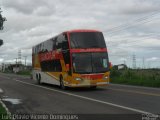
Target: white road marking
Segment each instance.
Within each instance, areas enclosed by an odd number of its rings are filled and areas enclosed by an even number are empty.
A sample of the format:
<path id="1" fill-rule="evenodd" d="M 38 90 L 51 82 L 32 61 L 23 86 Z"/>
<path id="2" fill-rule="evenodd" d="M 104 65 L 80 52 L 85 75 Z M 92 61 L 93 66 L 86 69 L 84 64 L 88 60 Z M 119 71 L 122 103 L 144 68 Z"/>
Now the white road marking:
<path id="1" fill-rule="evenodd" d="M 51 88 L 53 89 L 49 88 L 46 87 L 42 86 L 41 86 L 34 84 L 29 83 L 21 81 L 22 80 L 15 80 L 15 81 L 25 84 L 37 87 L 49 90 L 57 92 L 71 96 L 72 96 L 85 99 L 88 100 L 100 103 L 112 106 L 124 109 L 136 112 L 143 114 L 150 114 L 155 115 L 152 113 L 137 109 L 124 106 L 112 103 L 108 102 L 95 99 L 83 96 L 70 93 L 69 93 L 62 91 L 58 90 Z"/>
<path id="2" fill-rule="evenodd" d="M 22 104 L 21 99 L 8 98 L 2 98 L 2 101 L 6 101 L 12 103 L 14 105 L 21 104 L 21 102 Z"/>
<path id="3" fill-rule="evenodd" d="M 3 93 L 3 91 L 0 87 L 0 93 Z"/>

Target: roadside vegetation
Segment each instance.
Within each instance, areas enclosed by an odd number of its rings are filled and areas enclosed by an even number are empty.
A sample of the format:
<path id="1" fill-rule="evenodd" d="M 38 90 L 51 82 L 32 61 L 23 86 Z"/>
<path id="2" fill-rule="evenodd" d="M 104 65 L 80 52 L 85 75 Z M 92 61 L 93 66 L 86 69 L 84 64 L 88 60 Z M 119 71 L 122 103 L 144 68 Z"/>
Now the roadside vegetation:
<path id="1" fill-rule="evenodd" d="M 160 87 L 160 69 L 128 69 L 118 70 L 113 68 L 111 71 L 111 83 L 123 84 L 134 85 L 142 86 L 155 87 Z"/>
<path id="2" fill-rule="evenodd" d="M 3 106 L 2 106 L 0 102 L 0 120 L 12 120 L 6 116 L 8 116 L 7 112 Z"/>
<path id="3" fill-rule="evenodd" d="M 4 108 L 1 104 L 0 102 L 0 114 L 4 114 L 7 113 Z"/>
<path id="4" fill-rule="evenodd" d="M 30 76 L 31 74 L 31 70 L 23 70 L 21 71 L 20 71 L 16 73 L 15 73 L 11 71 L 3 71 L 5 72 L 0 71 L 0 72 L 8 74 L 15 74 L 19 75 Z"/>
<path id="5" fill-rule="evenodd" d="M 25 66 L 21 64 L 11 64 L 7 66 L 8 67 L 2 68 L 4 69 L 0 71 L 0 72 L 12 74 L 22 75 L 29 76 L 31 75 L 32 67 L 33 66 Z"/>
<path id="6" fill-rule="evenodd" d="M 22 70 L 24 71 L 20 71 L 15 74 L 21 75 L 31 76 L 29 75 L 31 75 L 31 71 L 29 70 Z"/>

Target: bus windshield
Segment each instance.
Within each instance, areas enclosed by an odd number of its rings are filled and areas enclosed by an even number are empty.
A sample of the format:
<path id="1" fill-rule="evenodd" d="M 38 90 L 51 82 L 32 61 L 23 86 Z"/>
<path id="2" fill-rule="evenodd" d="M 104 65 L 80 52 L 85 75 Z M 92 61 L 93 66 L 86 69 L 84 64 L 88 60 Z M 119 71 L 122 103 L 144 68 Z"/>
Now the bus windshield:
<path id="1" fill-rule="evenodd" d="M 106 48 L 105 41 L 102 33 L 100 32 L 77 32 L 77 33 L 75 32 L 73 33 L 71 33 L 70 36 L 71 48 Z"/>
<path id="2" fill-rule="evenodd" d="M 108 57 L 107 53 L 102 53 L 102 52 L 100 53 L 76 53 L 72 54 L 73 68 L 73 72 L 76 73 L 86 74 L 93 73 L 103 73 L 108 71 L 109 69 L 109 64 Z"/>

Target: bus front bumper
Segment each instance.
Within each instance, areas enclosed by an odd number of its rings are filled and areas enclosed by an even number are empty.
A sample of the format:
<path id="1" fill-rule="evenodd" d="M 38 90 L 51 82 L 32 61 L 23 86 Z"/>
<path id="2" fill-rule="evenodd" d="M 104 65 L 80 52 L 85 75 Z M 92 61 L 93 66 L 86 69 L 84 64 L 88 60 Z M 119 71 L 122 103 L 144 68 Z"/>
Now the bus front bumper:
<path id="1" fill-rule="evenodd" d="M 71 87 L 84 87 L 97 86 L 105 86 L 109 84 L 109 82 L 98 82 L 95 84 L 66 84 L 66 86 Z"/>

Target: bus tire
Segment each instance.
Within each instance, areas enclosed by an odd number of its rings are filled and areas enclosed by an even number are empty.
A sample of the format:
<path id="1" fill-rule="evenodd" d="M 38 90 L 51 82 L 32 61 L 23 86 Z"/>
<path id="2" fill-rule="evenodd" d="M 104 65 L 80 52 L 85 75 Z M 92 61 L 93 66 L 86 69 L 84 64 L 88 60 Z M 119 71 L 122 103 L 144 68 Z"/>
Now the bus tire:
<path id="1" fill-rule="evenodd" d="M 39 72 L 39 84 L 41 84 L 41 74 Z"/>
<path id="2" fill-rule="evenodd" d="M 66 86 L 64 86 L 64 81 L 62 76 L 60 76 L 60 88 L 64 90 L 66 89 Z"/>
<path id="3" fill-rule="evenodd" d="M 41 75 L 40 74 L 36 74 L 36 79 L 38 84 L 41 84 Z"/>
<path id="4" fill-rule="evenodd" d="M 90 86 L 91 89 L 96 89 L 98 87 L 96 86 Z"/>

